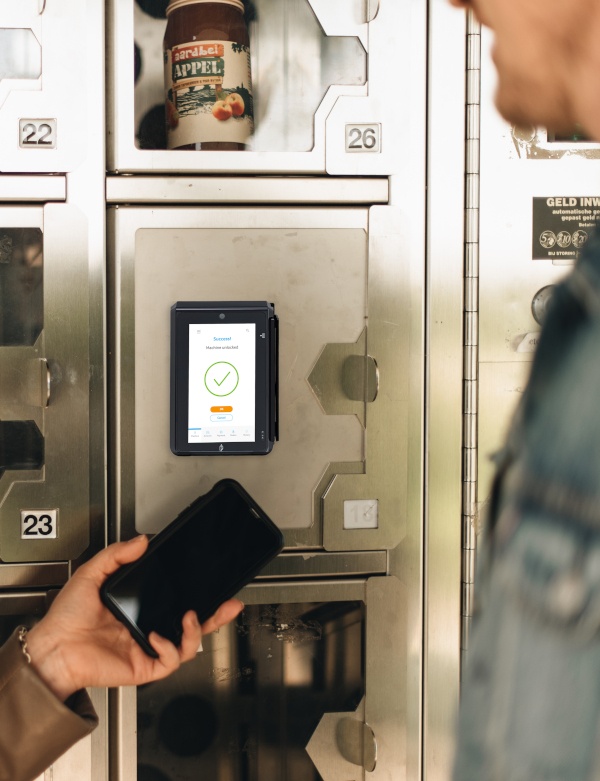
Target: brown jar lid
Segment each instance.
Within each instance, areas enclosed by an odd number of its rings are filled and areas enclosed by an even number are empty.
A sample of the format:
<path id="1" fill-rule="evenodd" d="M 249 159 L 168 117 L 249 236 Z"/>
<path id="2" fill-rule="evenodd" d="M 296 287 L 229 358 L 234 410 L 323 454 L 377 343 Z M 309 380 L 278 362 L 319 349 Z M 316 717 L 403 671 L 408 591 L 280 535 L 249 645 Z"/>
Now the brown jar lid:
<path id="1" fill-rule="evenodd" d="M 242 12 L 244 11 L 244 6 L 242 0 L 170 0 L 166 12 L 167 15 L 174 10 L 184 6 L 201 3 L 207 3 L 207 2 L 232 5 Z"/>

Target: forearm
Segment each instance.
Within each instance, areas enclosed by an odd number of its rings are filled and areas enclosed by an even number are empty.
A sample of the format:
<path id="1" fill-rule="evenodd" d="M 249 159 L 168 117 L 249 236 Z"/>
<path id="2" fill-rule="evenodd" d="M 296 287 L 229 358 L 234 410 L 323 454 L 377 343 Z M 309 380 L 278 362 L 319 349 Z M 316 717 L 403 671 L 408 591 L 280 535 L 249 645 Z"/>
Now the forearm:
<path id="1" fill-rule="evenodd" d="M 55 633 L 45 631 L 44 619 L 27 633 L 26 642 L 26 650 L 30 657 L 31 666 L 46 685 L 62 703 L 79 688 L 72 681 L 72 675 L 64 655 L 64 650 Z"/>
<path id="2" fill-rule="evenodd" d="M 59 700 L 38 675 L 32 665 L 28 663 L 15 632 L 0 650 L 0 763 L 0 781 L 30 781 L 41 773 L 76 742 L 93 730 L 97 723 L 97 717 L 85 692 L 79 693 L 72 699 L 77 699 L 76 712 Z"/>

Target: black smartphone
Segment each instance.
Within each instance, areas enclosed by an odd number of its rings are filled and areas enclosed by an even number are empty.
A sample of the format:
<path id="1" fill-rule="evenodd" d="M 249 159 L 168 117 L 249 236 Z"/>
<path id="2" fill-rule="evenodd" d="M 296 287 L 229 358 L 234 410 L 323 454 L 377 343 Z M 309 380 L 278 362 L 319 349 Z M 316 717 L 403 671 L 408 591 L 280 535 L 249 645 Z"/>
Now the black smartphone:
<path id="1" fill-rule="evenodd" d="M 158 657 L 148 640 L 149 633 L 154 630 L 178 646 L 182 636 L 182 617 L 190 609 L 196 612 L 201 623 L 212 616 L 221 603 L 230 598 L 255 577 L 264 566 L 282 550 L 284 535 L 239 483 L 231 479 L 220 480 L 207 494 L 199 497 L 170 524 L 150 541 L 147 551 L 139 560 L 123 566 L 106 580 L 101 589 L 101 600 L 127 628 L 148 655 Z"/>

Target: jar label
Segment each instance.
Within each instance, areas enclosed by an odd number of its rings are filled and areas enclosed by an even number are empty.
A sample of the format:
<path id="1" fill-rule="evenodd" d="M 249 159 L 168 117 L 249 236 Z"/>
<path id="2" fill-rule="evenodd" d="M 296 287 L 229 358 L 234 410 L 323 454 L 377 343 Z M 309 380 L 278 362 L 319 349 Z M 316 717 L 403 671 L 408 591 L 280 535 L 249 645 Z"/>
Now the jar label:
<path id="1" fill-rule="evenodd" d="M 165 75 L 167 142 L 168 149 L 190 144 L 210 142 L 232 142 L 246 144 L 253 131 L 253 105 L 249 46 L 227 41 L 196 41 L 177 45 L 164 52 Z"/>

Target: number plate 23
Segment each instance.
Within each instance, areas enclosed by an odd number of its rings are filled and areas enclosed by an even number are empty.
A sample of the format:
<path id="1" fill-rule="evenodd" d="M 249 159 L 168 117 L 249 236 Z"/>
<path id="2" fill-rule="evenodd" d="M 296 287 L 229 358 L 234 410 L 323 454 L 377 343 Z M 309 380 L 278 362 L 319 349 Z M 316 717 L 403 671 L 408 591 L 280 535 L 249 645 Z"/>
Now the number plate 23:
<path id="1" fill-rule="evenodd" d="M 52 539 L 57 538 L 58 528 L 58 510 L 54 509 L 50 510 L 21 510 L 21 538 L 26 540 L 43 539 Z"/>

